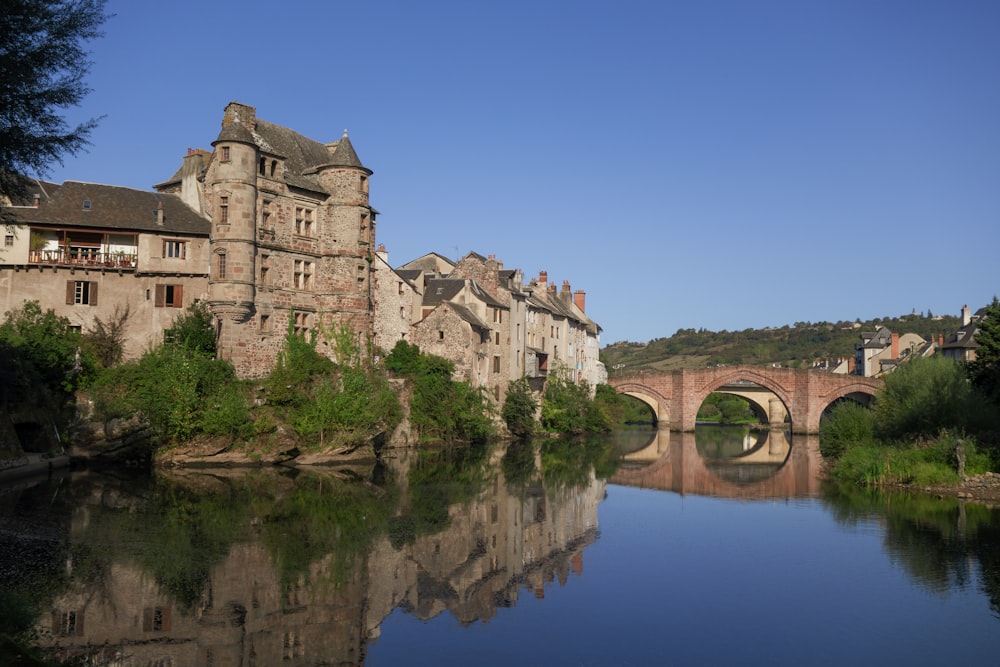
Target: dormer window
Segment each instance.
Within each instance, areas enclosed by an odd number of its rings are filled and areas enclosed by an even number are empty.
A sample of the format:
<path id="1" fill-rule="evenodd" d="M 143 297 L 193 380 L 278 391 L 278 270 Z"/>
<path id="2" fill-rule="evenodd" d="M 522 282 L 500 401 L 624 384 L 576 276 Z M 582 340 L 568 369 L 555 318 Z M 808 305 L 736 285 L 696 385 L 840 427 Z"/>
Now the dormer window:
<path id="1" fill-rule="evenodd" d="M 83 211 L 84 210 L 91 210 L 92 207 L 91 200 L 87 199 L 85 199 L 82 204 Z"/>

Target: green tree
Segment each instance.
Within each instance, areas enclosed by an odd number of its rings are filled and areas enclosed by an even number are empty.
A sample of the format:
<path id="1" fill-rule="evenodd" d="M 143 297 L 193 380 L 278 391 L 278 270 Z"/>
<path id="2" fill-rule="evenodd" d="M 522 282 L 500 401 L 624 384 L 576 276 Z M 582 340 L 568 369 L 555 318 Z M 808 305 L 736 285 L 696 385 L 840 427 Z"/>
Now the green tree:
<path id="1" fill-rule="evenodd" d="M 28 379 L 35 375 L 50 389 L 69 393 L 91 376 L 97 365 L 93 356 L 84 348 L 81 334 L 71 328 L 67 318 L 57 316 L 51 309 L 43 312 L 37 301 L 28 301 L 19 308 L 7 312 L 4 323 L 0 327 L 0 342 L 7 344 L 9 354 L 17 355 L 17 364 Z"/>
<path id="2" fill-rule="evenodd" d="M 61 114 L 62 110 L 78 105 L 90 91 L 83 81 L 91 66 L 84 44 L 101 35 L 100 28 L 109 16 L 105 12 L 105 0 L 4 0 L 0 18 L 0 196 L 16 200 L 24 196 L 27 182 L 24 175 L 43 175 L 52 162 L 59 161 L 67 154 L 74 155 L 87 145 L 90 133 L 96 127 L 97 119 L 92 119 L 70 128 Z"/>
<path id="3" fill-rule="evenodd" d="M 130 307 L 127 303 L 123 308 L 120 304 L 116 304 L 113 314 L 104 320 L 95 316 L 94 322 L 84 335 L 84 341 L 87 347 L 94 355 L 103 368 L 108 368 L 118 363 L 123 359 L 125 342 L 125 334 L 130 313 Z"/>
<path id="4" fill-rule="evenodd" d="M 1000 404 L 1000 302 L 996 296 L 986 310 L 984 319 L 979 322 L 975 340 L 978 345 L 976 352 L 976 360 L 968 365 L 968 372 L 973 385 L 994 404 Z"/>
<path id="5" fill-rule="evenodd" d="M 535 414 L 539 405 L 532 392 L 527 377 L 523 377 L 509 384 L 504 404 L 502 408 L 501 415 L 511 434 L 520 438 L 531 434 L 535 429 Z"/>

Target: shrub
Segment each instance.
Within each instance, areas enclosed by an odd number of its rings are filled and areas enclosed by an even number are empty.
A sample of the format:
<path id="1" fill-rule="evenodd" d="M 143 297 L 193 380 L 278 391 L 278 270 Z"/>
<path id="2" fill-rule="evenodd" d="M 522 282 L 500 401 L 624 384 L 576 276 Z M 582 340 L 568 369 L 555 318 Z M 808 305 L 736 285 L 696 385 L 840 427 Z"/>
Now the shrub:
<path id="1" fill-rule="evenodd" d="M 872 446 L 875 442 L 874 433 L 874 416 L 871 410 L 852 401 L 845 401 L 834 406 L 827 417 L 821 422 L 820 451 L 824 457 L 836 459 L 840 457 L 851 447 L 858 445 Z"/>

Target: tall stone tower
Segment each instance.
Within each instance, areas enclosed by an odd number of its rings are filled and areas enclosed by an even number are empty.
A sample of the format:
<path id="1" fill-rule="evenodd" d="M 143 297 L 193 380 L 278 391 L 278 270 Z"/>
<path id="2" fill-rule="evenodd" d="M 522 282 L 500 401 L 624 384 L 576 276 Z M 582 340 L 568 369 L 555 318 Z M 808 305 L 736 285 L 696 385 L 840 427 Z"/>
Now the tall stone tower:
<path id="1" fill-rule="evenodd" d="M 251 130 L 257 124 L 253 107 L 232 103 L 226 108 L 221 131 L 217 140 L 213 143 L 214 157 L 206 187 L 205 203 L 213 223 L 210 238 L 210 275 L 209 306 L 217 322 L 218 349 L 226 357 L 232 357 L 242 338 L 239 329 L 255 312 L 255 284 L 257 175 L 258 149 Z"/>
<path id="2" fill-rule="evenodd" d="M 260 377 L 272 370 L 288 332 L 304 336 L 317 335 L 317 351 L 334 357 L 331 336 L 346 327 L 364 350 L 373 333 L 374 317 L 372 282 L 376 211 L 369 205 L 369 180 L 373 172 L 361 163 L 346 132 L 338 141 L 322 144 L 284 127 L 259 119 L 253 107 L 233 102 L 225 108 L 222 126 L 202 182 L 204 211 L 212 219 L 209 306 L 216 319 L 219 355 L 232 363 L 241 377 Z"/>

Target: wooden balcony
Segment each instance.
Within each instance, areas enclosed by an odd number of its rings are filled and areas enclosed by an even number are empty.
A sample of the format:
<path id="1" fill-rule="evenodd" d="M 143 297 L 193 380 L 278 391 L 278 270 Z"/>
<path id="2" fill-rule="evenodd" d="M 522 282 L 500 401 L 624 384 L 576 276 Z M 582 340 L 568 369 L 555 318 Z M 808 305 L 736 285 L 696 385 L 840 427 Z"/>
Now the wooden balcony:
<path id="1" fill-rule="evenodd" d="M 117 251 L 108 253 L 102 252 L 97 249 L 83 248 L 72 248 L 68 251 L 63 249 L 51 250 L 37 250 L 29 251 L 29 263 L 56 266 L 119 269 L 135 269 L 137 265 L 137 253 Z"/>

